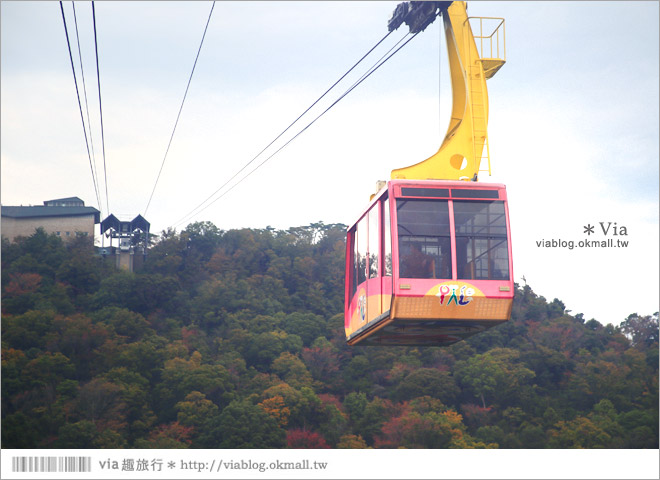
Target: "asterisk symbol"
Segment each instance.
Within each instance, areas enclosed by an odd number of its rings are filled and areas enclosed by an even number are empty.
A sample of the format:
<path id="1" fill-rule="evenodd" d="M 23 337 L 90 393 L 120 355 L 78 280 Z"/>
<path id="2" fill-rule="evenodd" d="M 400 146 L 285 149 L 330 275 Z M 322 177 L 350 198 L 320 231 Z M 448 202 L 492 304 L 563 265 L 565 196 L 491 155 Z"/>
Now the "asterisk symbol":
<path id="1" fill-rule="evenodd" d="M 174 461 L 170 461 L 169 463 L 168 461 L 168 468 L 172 469 L 175 468 L 175 464 L 176 465 Z"/>
<path id="2" fill-rule="evenodd" d="M 589 235 L 593 233 L 594 233 L 594 226 L 593 226 L 590 224 L 586 225 L 588 226 L 584 226 L 584 233 L 586 233 Z"/>

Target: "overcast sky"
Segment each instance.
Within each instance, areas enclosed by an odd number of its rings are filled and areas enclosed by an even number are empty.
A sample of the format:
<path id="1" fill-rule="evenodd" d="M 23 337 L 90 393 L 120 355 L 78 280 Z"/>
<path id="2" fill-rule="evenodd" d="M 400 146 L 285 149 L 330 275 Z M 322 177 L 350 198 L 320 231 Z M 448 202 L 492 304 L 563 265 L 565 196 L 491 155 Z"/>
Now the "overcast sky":
<path id="1" fill-rule="evenodd" d="M 107 175 L 107 206 L 101 139 L 91 3 L 75 3 L 101 205 L 96 200 L 59 2 L 1 2 L 1 68 L 1 199 L 3 205 L 37 205 L 48 199 L 79 195 L 87 204 L 127 220 L 143 213 L 156 234 L 169 227 L 184 228 L 189 221 L 210 221 L 222 229 L 303 226 L 315 221 L 350 224 L 367 202 L 377 180 L 389 178 L 390 170 L 419 162 L 437 151 L 446 130 L 452 102 L 445 43 L 437 20 L 305 132 L 244 181 L 198 215 L 181 221 L 251 160 L 388 32 L 386 25 L 397 2 L 217 2 L 179 122 L 149 209 L 145 211 L 165 154 L 212 2 L 99 2 L 95 3 Z M 506 66 L 489 82 L 490 112 L 489 134 L 493 176 L 482 175 L 479 180 L 505 183 L 509 192 L 515 280 L 527 284 L 549 300 L 560 298 L 572 313 L 618 325 L 629 313 L 650 314 L 658 310 L 658 83 L 658 2 L 469 2 L 469 15 L 506 17 Z M 250 171 L 317 116 L 406 33 L 403 26 L 310 113 L 240 175 Z M 627 248 L 538 248 L 540 240 L 603 240 L 609 238 L 629 241 Z M 71 2 L 63 2 L 81 95 L 83 91 Z M 583 233 L 588 224 L 596 227 L 593 236 Z"/>

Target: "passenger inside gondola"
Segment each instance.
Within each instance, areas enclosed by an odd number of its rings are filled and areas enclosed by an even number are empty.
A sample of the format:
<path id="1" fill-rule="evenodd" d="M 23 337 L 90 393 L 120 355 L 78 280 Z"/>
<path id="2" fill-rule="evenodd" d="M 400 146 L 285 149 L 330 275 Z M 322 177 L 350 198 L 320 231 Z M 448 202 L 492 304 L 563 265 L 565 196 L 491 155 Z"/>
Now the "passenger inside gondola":
<path id="1" fill-rule="evenodd" d="M 421 245 L 414 243 L 412 243 L 407 254 L 402 255 L 401 268 L 400 276 L 404 278 L 434 278 L 435 266 L 435 260 L 432 256 L 422 252 Z"/>

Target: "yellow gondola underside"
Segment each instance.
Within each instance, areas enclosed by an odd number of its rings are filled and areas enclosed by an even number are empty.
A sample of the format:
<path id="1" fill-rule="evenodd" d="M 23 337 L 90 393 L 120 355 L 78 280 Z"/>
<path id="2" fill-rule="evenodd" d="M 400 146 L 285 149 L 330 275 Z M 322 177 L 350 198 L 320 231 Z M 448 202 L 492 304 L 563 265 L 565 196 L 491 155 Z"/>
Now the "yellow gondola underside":
<path id="1" fill-rule="evenodd" d="M 446 346 L 504 322 L 510 318 L 513 298 L 496 298 L 476 297 L 467 305 L 441 305 L 436 294 L 429 294 L 421 297 L 398 296 L 392 299 L 390 310 L 369 322 L 365 319 L 360 321 L 360 309 L 356 309 L 351 319 L 351 324 L 347 332 L 349 345 L 427 345 Z M 373 295 L 367 299 L 367 305 L 377 305 L 383 300 L 380 295 Z"/>

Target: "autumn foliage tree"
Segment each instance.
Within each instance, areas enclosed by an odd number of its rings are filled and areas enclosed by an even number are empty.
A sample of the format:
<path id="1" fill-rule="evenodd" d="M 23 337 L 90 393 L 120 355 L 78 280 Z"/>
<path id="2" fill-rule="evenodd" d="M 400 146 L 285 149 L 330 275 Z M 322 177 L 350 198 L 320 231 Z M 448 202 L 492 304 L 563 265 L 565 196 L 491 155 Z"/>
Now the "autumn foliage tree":
<path id="1" fill-rule="evenodd" d="M 153 241 L 143 267 L 134 273 L 119 269 L 94 251 L 90 239 L 78 238 L 68 244 L 42 230 L 11 243 L 2 238 L 2 447 L 9 448 L 624 448 L 658 448 L 658 314 L 628 316 L 617 326 L 571 314 L 560 299 L 546 300 L 527 285 L 516 287 L 511 320 L 449 347 L 347 347 L 343 325 L 345 226 L 320 222 L 284 230 L 270 229 L 223 230 L 208 222 L 195 222 L 178 232 L 170 228 Z"/>

